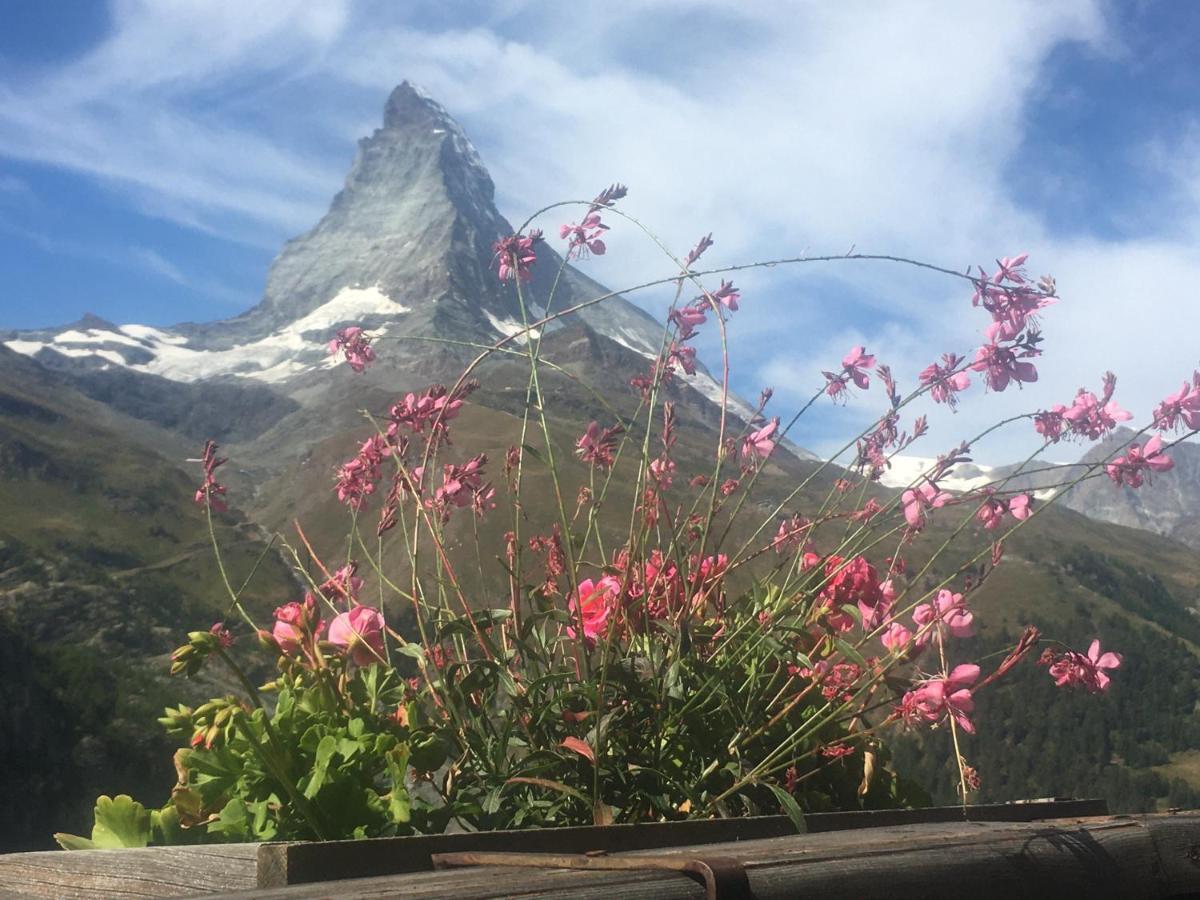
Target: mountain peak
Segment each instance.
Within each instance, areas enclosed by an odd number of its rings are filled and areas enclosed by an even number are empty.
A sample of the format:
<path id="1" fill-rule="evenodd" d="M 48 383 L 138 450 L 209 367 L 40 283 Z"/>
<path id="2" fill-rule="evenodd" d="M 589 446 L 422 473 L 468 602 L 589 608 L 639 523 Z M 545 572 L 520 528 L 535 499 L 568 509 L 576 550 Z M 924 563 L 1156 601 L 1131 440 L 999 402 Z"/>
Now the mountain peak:
<path id="1" fill-rule="evenodd" d="M 442 124 L 453 122 L 444 108 L 439 104 L 422 88 L 405 80 L 393 90 L 384 107 L 384 129 L 406 128 L 416 125 Z"/>

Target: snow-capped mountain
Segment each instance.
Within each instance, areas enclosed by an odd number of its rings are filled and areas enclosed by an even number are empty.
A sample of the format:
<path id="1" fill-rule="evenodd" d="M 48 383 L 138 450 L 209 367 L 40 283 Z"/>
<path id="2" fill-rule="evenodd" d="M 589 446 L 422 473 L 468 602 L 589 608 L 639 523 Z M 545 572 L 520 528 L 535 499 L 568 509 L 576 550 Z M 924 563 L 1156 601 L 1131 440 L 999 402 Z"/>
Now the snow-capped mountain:
<path id="1" fill-rule="evenodd" d="M 74 377 L 83 392 L 118 404 L 129 392 L 152 397 L 155 410 L 195 401 L 184 385 L 221 385 L 228 391 L 240 386 L 252 397 L 262 427 L 288 433 L 288 451 L 305 443 L 312 426 L 332 424 L 325 417 L 352 388 L 409 389 L 452 376 L 477 351 L 463 344 L 487 345 L 523 331 L 516 290 L 496 277 L 493 243 L 513 230 L 494 205 L 494 184 L 464 131 L 438 103 L 407 82 L 394 89 L 385 106 L 382 127 L 360 142 L 352 168 L 326 215 L 310 231 L 288 242 L 271 265 L 262 301 L 244 314 L 220 321 L 163 328 L 113 323 L 91 316 L 65 327 L 0 333 L 0 344 Z M 663 325 L 618 295 L 561 320 L 546 337 L 546 353 L 599 378 L 611 390 L 622 387 L 655 356 L 663 339 Z M 380 348 L 378 364 L 361 377 L 338 370 L 326 347 L 337 328 L 352 324 L 366 327 Z M 555 291 L 554 307 L 559 310 L 609 291 L 569 265 Z M 540 313 L 562 259 L 546 244 L 540 244 L 529 295 L 534 315 Z M 705 371 L 683 380 L 700 394 L 693 401 L 702 405 L 721 401 L 720 387 Z M 744 420 L 753 413 L 745 403 L 731 396 L 730 409 Z M 223 404 L 232 422 L 241 414 L 239 402 Z M 125 412 L 137 415 L 144 404 L 126 403 Z M 253 429 L 239 425 L 233 431 L 248 439 Z M 225 423 L 212 421 L 209 429 L 218 437 Z"/>

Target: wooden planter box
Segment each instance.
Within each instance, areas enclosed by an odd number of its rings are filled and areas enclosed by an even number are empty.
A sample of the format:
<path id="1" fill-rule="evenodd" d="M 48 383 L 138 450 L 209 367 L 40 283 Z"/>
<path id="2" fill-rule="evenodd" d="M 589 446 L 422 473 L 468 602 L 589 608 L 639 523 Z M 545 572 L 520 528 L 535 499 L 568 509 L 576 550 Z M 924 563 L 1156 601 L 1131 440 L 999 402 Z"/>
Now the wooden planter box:
<path id="1" fill-rule="evenodd" d="M 820 896 L 822 900 L 911 897 L 972 898 L 1054 897 L 1120 898 L 1200 896 L 1200 813 L 1108 817 L 1103 801 L 1038 801 L 963 808 L 824 814 L 807 816 L 809 834 L 797 835 L 786 817 L 428 836 L 357 841 L 223 845 L 107 851 L 39 852 L 0 856 L 0 895 L 21 897 L 112 898 L 207 895 L 294 898 L 425 897 L 486 898 L 525 895 L 619 898 L 758 898 Z"/>

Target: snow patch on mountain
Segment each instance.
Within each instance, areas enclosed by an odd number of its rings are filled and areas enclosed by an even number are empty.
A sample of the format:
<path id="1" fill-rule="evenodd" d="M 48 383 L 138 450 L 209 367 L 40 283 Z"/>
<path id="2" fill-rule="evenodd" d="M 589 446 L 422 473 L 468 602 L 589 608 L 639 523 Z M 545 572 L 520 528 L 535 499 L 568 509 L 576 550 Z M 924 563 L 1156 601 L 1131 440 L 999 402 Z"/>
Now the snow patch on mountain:
<path id="1" fill-rule="evenodd" d="M 185 382 L 220 376 L 248 378 L 269 383 L 279 383 L 316 368 L 333 368 L 338 359 L 327 355 L 327 345 L 338 325 L 380 321 L 380 325 L 369 329 L 373 337 L 387 333 L 382 321 L 410 312 L 410 308 L 395 301 L 376 286 L 366 287 L 343 287 L 331 300 L 299 319 L 261 339 L 225 349 L 208 349 L 192 346 L 187 338 L 145 325 L 124 325 L 115 330 L 98 328 L 62 331 L 46 341 L 16 340 L 6 342 L 7 348 L 32 357 L 47 351 L 73 358 L 92 357 L 136 371 Z M 126 356 L 122 351 L 125 346 L 134 351 Z"/>

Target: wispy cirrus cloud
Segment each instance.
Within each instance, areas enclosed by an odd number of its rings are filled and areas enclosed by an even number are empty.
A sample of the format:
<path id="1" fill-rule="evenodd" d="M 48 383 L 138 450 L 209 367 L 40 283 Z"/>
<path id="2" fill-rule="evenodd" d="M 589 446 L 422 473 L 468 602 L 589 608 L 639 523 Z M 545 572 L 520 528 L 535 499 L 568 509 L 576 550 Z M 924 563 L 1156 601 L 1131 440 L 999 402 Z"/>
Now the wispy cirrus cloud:
<path id="1" fill-rule="evenodd" d="M 1038 109 L 1059 116 L 1106 101 L 1062 80 L 1063 53 L 1082 53 L 1097 66 L 1145 70 L 1110 8 L 1097 2 L 978 4 L 804 4 L 792 7 L 683 0 L 573 8 L 567 18 L 548 2 L 463 5 L 350 2 L 114 3 L 112 29 L 88 54 L 28 81 L 0 86 L 0 154 L 86 174 L 136 210 L 261 247 L 313 225 L 342 179 L 356 138 L 376 126 L 386 91 L 405 78 L 422 83 L 462 121 L 494 175 L 503 211 L 515 220 L 545 200 L 588 196 L 617 178 L 634 188 L 627 206 L 681 253 L 710 229 L 718 242 L 705 258 L 713 263 L 858 249 L 925 257 L 957 269 L 1028 248 L 1034 268 L 1057 274 L 1065 300 L 1046 316 L 1047 348 L 1037 397 L 1059 402 L 1110 367 L 1120 371 L 1126 405 L 1144 410 L 1173 383 L 1194 360 L 1200 313 L 1190 294 L 1200 272 L 1194 239 L 1200 218 L 1200 144 L 1187 131 L 1124 134 L 1112 158 L 1143 177 L 1123 230 L 1080 213 L 1066 229 L 1055 201 L 1087 194 L 1079 210 L 1102 208 L 1115 188 L 1078 164 L 1096 153 L 1094 144 L 1046 144 Z M 809 394 L 851 341 L 867 342 L 907 380 L 945 350 L 969 351 L 984 326 L 963 285 L 901 269 L 870 265 L 812 265 L 738 275 L 747 299 L 731 326 L 738 388 L 751 396 L 766 382 L 790 402 Z M 589 263 L 593 275 L 615 286 L 662 270 L 663 259 L 629 227 L 617 225 L 606 257 Z M 956 416 L 940 410 L 933 421 L 947 444 L 1032 401 L 1015 391 L 984 403 L 978 384 Z M 809 434 L 820 450 L 838 417 L 861 413 L 822 412 Z M 1170 197 L 1172 216 L 1148 227 L 1156 200 Z M 1023 438 L 1000 438 L 996 453 L 1010 453 Z M 638 301 L 659 309 L 664 297 L 651 294 Z"/>

